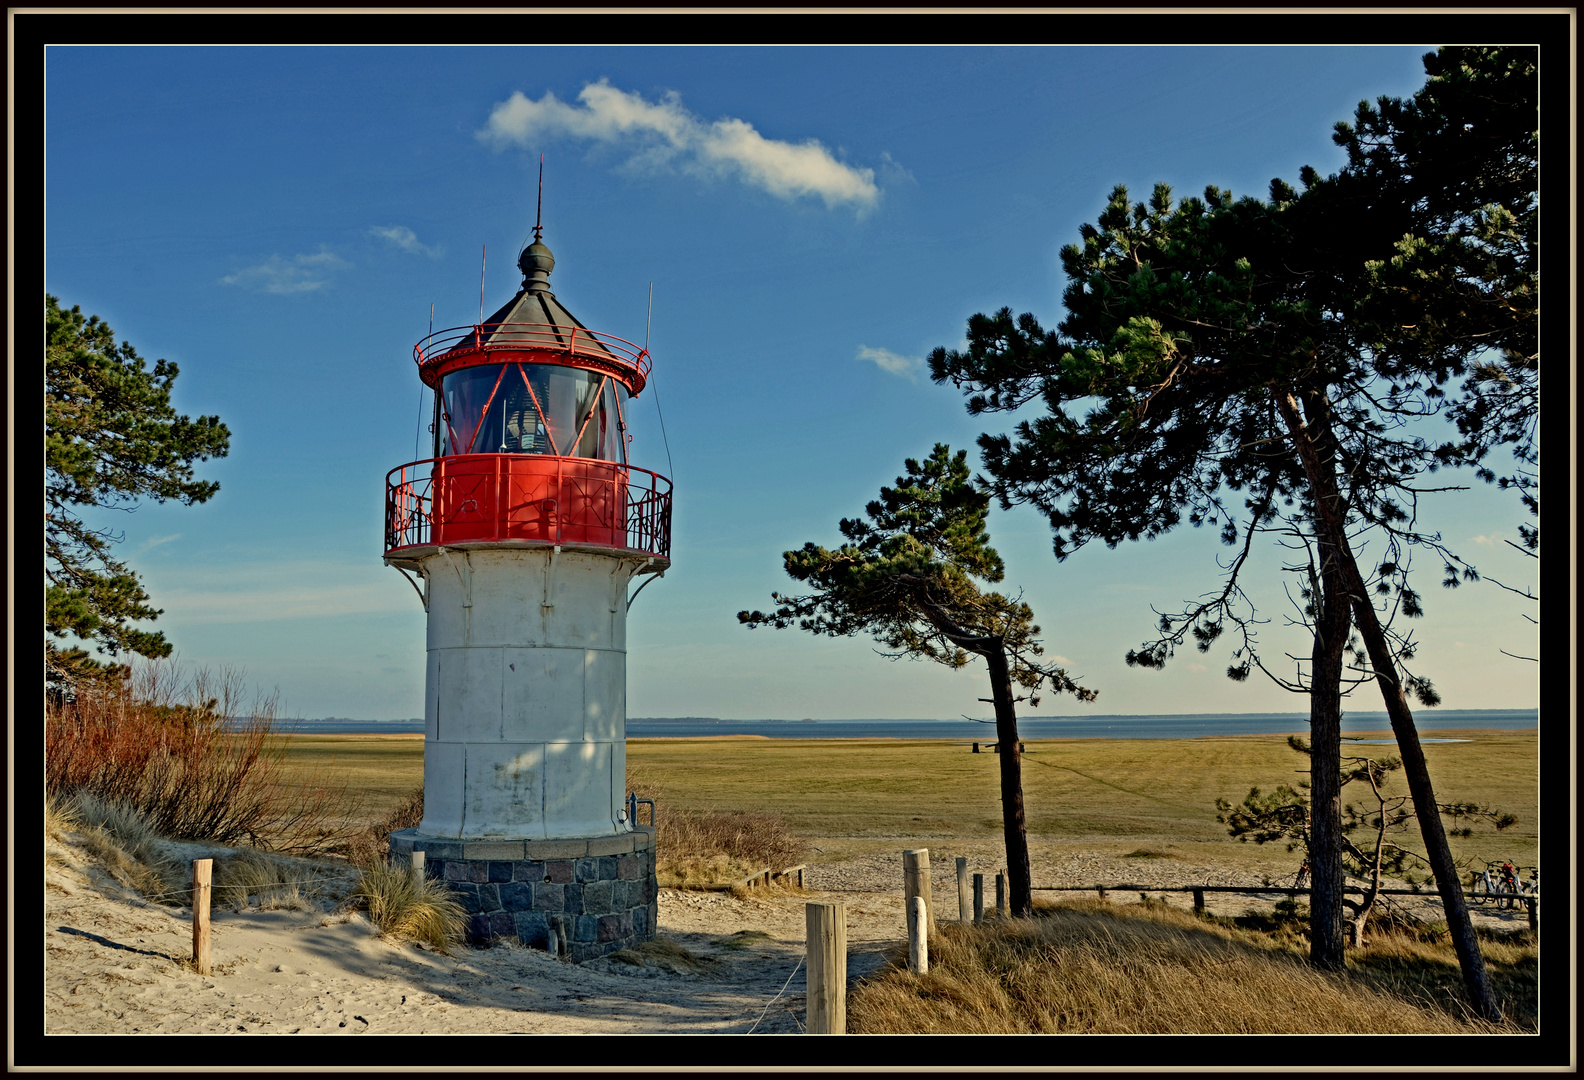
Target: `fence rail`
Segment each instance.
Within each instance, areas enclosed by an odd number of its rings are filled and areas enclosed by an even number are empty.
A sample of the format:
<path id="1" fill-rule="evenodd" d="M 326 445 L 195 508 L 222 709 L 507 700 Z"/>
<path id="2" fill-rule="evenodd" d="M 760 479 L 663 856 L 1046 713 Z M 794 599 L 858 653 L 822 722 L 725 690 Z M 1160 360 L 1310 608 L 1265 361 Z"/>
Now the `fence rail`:
<path id="1" fill-rule="evenodd" d="M 1032 891 L 1057 892 L 1097 892 L 1103 899 L 1108 892 L 1170 893 L 1192 893 L 1194 910 L 1201 913 L 1205 910 L 1204 898 L 1206 893 L 1228 893 L 1252 895 L 1272 893 L 1280 893 L 1288 895 L 1313 895 L 1312 886 L 1209 886 L 1173 886 L 1155 887 L 1134 883 L 1113 885 L 1064 886 L 1060 887 L 1032 887 Z M 1529 928 L 1538 933 L 1539 890 L 1529 893 L 1503 892 L 1488 894 L 1492 900 L 1508 900 L 1527 908 Z M 1439 893 L 1433 890 L 1390 888 L 1381 888 L 1375 894 L 1379 896 L 1416 896 L 1430 900 L 1439 900 Z M 1342 891 L 1347 894 L 1366 895 L 1370 890 L 1356 886 L 1345 886 Z"/>
<path id="2" fill-rule="evenodd" d="M 636 551 L 669 558 L 672 494 L 670 480 L 654 472 L 617 462 L 533 454 L 472 454 L 427 459 L 400 466 L 386 474 L 385 552 L 415 546 L 517 540 L 590 545 Z"/>
<path id="3" fill-rule="evenodd" d="M 633 393 L 638 393 L 646 382 L 651 369 L 651 359 L 647 350 L 625 339 L 580 327 L 543 323 L 488 323 L 453 327 L 434 332 L 414 346 L 414 358 L 423 371 L 442 361 L 476 352 L 503 351 L 563 353 L 602 368 L 611 368 L 631 382 Z"/>
<path id="4" fill-rule="evenodd" d="M 1311 886 L 1286 886 L 1276 885 L 1264 886 L 1152 886 L 1134 883 L 1052 887 L 1033 886 L 1031 891 L 1116 892 L 1146 892 L 1233 893 L 1256 894 L 1262 893 L 1311 894 L 1313 890 Z M 1439 893 L 1432 889 L 1381 888 L 1377 895 L 1418 896 L 1429 899 L 1439 899 Z M 1539 893 L 1503 893 L 1488 894 L 1494 899 L 1539 900 Z M 1365 894 L 1371 890 L 1356 886 L 1345 886 L 1342 891 L 1351 894 Z"/>

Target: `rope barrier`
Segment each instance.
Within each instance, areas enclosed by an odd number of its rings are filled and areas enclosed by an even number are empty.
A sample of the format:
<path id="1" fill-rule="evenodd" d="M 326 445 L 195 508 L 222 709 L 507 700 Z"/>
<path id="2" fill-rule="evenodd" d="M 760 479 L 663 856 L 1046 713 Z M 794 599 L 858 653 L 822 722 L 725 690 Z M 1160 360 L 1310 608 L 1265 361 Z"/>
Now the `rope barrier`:
<path id="1" fill-rule="evenodd" d="M 759 1016 L 745 1034 L 752 1034 L 767 1013 L 769 1008 L 775 1004 L 786 990 L 790 983 L 802 966 L 804 960 L 800 958 L 794 969 L 781 989 L 762 1010 Z"/>

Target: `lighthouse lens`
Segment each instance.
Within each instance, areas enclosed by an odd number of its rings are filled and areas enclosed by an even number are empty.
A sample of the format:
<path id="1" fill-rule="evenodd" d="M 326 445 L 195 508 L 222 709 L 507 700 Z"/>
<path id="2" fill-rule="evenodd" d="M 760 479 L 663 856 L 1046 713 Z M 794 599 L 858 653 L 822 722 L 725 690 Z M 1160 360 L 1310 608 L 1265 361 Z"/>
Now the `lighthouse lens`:
<path id="1" fill-rule="evenodd" d="M 617 381 L 597 372 L 548 364 L 510 363 L 472 366 L 446 374 L 442 382 L 442 411 L 439 443 L 441 456 L 487 453 L 542 454 L 625 462 L 625 444 L 617 395 L 627 392 Z"/>

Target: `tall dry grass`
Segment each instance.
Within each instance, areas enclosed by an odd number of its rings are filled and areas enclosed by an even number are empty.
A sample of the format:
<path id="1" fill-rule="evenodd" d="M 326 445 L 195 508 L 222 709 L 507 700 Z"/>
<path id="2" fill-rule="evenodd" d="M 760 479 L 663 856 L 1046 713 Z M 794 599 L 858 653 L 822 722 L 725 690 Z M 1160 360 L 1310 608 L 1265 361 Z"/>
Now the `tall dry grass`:
<path id="1" fill-rule="evenodd" d="M 1163 1033 L 1187 1034 L 1330 1033 L 1461 1033 L 1521 1030 L 1517 1025 L 1497 1029 L 1462 1014 L 1456 1001 L 1426 996 L 1423 986 L 1385 980 L 1368 973 L 1324 974 L 1306 965 L 1301 951 L 1268 936 L 1236 930 L 1163 905 L 1108 906 L 1098 901 L 1074 901 L 1040 912 L 1039 917 L 991 922 L 979 927 L 944 924 L 930 942 L 930 972 L 918 977 L 900 964 L 855 988 L 848 997 L 848 1030 L 857 1033 Z"/>
<path id="2" fill-rule="evenodd" d="M 189 903 L 191 879 L 190 865 L 169 853 L 148 821 L 134 808 L 102 800 L 87 792 L 79 792 L 69 798 L 49 797 L 46 803 L 46 834 L 62 841 L 73 835 L 82 848 L 113 880 L 153 901 L 179 904 Z"/>
<path id="3" fill-rule="evenodd" d="M 83 686 L 73 698 L 47 701 L 45 723 L 46 791 L 65 798 L 87 793 L 104 804 L 131 809 L 156 833 L 173 838 L 259 846 L 292 851 L 320 851 L 346 831 L 339 823 L 356 814 L 355 800 L 344 786 L 318 778 L 285 780 L 280 764 L 284 738 L 275 695 L 247 695 L 242 673 L 228 668 L 216 675 L 203 668 L 187 674 L 175 660 L 137 664 L 130 679 Z"/>
<path id="4" fill-rule="evenodd" d="M 366 911 L 370 920 L 383 935 L 400 939 L 421 941 L 442 952 L 446 952 L 462 939 L 466 924 L 465 912 L 450 890 L 440 881 L 413 873 L 410 868 L 377 864 L 364 868 L 350 898 L 354 907 Z"/>

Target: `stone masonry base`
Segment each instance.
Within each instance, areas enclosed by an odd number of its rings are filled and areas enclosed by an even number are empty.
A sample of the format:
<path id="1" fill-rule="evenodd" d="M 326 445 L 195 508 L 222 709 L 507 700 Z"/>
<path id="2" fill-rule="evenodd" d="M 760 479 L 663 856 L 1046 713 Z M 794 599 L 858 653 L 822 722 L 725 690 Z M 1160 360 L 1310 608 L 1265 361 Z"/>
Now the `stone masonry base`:
<path id="1" fill-rule="evenodd" d="M 631 833 L 596 838 L 537 841 L 469 841 L 422 836 L 413 828 L 392 833 L 389 858 L 398 865 L 410 865 L 413 851 L 424 851 L 426 877 L 445 882 L 467 913 L 469 943 L 483 946 L 498 938 L 514 937 L 530 947 L 550 949 L 552 933 L 565 943 L 567 957 L 577 963 L 635 945 L 654 936 L 657 922 L 657 888 L 653 828 L 637 825 Z"/>

